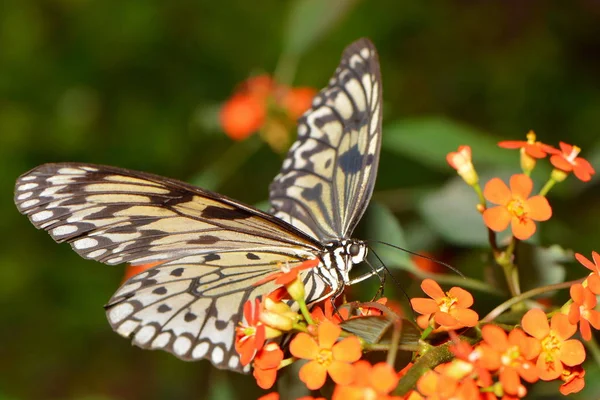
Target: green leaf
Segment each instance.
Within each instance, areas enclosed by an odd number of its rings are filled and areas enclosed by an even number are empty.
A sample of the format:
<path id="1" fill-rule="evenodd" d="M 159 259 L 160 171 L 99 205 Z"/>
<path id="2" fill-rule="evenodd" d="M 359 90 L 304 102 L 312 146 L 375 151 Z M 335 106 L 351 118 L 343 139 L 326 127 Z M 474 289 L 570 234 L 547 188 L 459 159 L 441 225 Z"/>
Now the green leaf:
<path id="1" fill-rule="evenodd" d="M 560 283 L 565 280 L 566 272 L 565 267 L 562 263 L 568 263 L 573 261 L 573 255 L 571 251 L 564 249 L 558 245 L 554 245 L 549 247 L 541 247 L 533 245 L 529 243 L 521 242 L 518 248 L 518 258 L 517 260 L 520 271 L 521 290 L 525 291 L 539 287 Z"/>
<path id="2" fill-rule="evenodd" d="M 364 218 L 366 222 L 366 237 L 371 241 L 382 241 L 403 248 L 407 248 L 403 231 L 401 226 L 394 214 L 386 207 L 379 203 L 372 202 L 368 209 Z M 410 270 L 414 268 L 408 253 L 404 251 L 379 243 L 374 243 L 369 245 L 388 266 Z"/>
<path id="3" fill-rule="evenodd" d="M 285 32 L 285 41 L 283 49 L 284 54 L 288 57 L 298 58 L 315 42 L 324 35 L 351 10 L 357 1 L 355 0 L 297 0 L 293 4 L 289 12 L 289 20 L 287 24 L 287 32 Z"/>
<path id="4" fill-rule="evenodd" d="M 366 316 L 358 318 L 351 318 L 339 324 L 344 330 L 353 334 L 361 338 L 371 344 L 390 344 L 393 331 L 394 321 L 384 316 Z M 417 346 L 421 334 L 419 329 L 410 320 L 403 318 L 399 346 L 406 345 Z"/>
<path id="5" fill-rule="evenodd" d="M 472 246 L 485 246 L 488 242 L 487 231 L 483 223 L 481 215 L 476 208 L 478 201 L 477 194 L 457 176 L 451 179 L 439 189 L 431 192 L 425 196 L 418 206 L 418 210 L 422 217 L 433 230 L 448 242 L 459 245 Z"/>
<path id="6" fill-rule="evenodd" d="M 467 125 L 458 123 L 443 117 L 435 116 L 404 119 L 385 126 L 382 144 L 383 148 L 391 152 L 411 158 L 421 163 L 440 170 L 450 170 L 446 160 L 447 153 L 457 150 L 459 145 L 468 145 L 472 147 L 474 163 L 518 167 L 518 152 L 502 149 L 497 146 L 498 140 L 489 134 Z"/>

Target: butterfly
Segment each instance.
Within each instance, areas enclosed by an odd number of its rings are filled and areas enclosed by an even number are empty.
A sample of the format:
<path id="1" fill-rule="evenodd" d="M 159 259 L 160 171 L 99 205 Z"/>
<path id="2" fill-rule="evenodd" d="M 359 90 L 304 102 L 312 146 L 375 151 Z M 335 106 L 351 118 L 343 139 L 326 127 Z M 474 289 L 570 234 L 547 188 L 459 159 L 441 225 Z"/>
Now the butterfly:
<path id="1" fill-rule="evenodd" d="M 44 164 L 22 175 L 16 182 L 15 202 L 20 212 L 28 217 L 36 228 L 46 230 L 56 242 L 68 242 L 80 256 L 112 265 L 124 263 L 135 265 L 154 263 L 153 267 L 131 278 L 120 287 L 105 307 L 108 320 L 114 330 L 142 348 L 165 350 L 184 360 L 209 359 L 217 368 L 245 371 L 234 348 L 235 328 L 243 319 L 243 305 L 247 301 L 275 290 L 274 282 L 258 284 L 284 264 L 293 268 L 308 260 L 319 259 L 318 267 L 301 272 L 308 303 L 338 295 L 350 281 L 350 268 L 366 259 L 368 249 L 365 242 L 350 237 L 368 204 L 375 182 L 381 142 L 381 81 L 377 51 L 368 39 L 360 39 L 347 47 L 329 84 L 316 95 L 310 108 L 298 121 L 298 137 L 286 156 L 281 170 L 270 186 L 270 213 L 266 213 L 225 196 L 165 177 L 113 167 L 79 163 Z"/>

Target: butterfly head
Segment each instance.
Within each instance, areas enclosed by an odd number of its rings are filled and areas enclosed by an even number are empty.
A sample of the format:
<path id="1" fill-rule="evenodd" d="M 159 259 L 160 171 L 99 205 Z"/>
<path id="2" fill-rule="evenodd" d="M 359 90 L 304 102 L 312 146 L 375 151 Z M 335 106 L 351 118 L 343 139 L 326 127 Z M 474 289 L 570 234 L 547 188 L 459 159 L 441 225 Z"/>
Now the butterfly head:
<path id="1" fill-rule="evenodd" d="M 341 241 L 332 242 L 326 245 L 330 250 L 324 258 L 324 266 L 327 273 L 323 275 L 329 275 L 331 280 L 338 280 L 337 284 L 346 284 L 350 282 L 349 273 L 354 265 L 363 262 L 367 255 L 368 249 L 366 242 L 355 239 L 346 239 Z"/>

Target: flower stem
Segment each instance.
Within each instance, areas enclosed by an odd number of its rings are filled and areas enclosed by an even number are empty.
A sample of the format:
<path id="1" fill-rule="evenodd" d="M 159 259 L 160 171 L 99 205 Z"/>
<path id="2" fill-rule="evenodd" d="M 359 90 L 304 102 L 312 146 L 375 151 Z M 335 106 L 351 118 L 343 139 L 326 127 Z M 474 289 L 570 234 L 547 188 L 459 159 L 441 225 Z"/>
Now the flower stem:
<path id="1" fill-rule="evenodd" d="M 513 236 L 510 243 L 506 249 L 502 252 L 496 256 L 496 261 L 503 269 L 510 292 L 513 297 L 517 296 L 521 294 L 519 278 L 518 273 L 518 269 L 517 265 L 513 263 L 514 255 L 514 251 L 518 240 Z"/>
<path id="2" fill-rule="evenodd" d="M 492 321 L 501 314 L 516 304 L 521 302 L 526 299 L 534 297 L 548 292 L 568 288 L 577 283 L 581 283 L 585 278 L 580 279 L 541 287 L 530 290 L 508 300 L 495 308 L 482 319 L 481 318 L 480 323 L 488 323 Z"/>
<path id="3" fill-rule="evenodd" d="M 394 323 L 394 327 L 392 335 L 390 348 L 387 355 L 386 361 L 390 366 L 394 367 L 399 343 L 401 337 L 402 327 L 402 319 L 397 319 Z"/>
<path id="4" fill-rule="evenodd" d="M 314 323 L 314 321 L 313 321 L 310 313 L 305 302 L 306 301 L 298 301 L 300 310 L 301 311 L 303 316 L 307 322 L 308 324 L 313 325 Z"/>
<path id="5" fill-rule="evenodd" d="M 539 195 L 543 196 L 547 196 L 546 195 L 557 182 L 552 178 L 550 178 L 545 184 L 541 190 L 540 189 Z"/>

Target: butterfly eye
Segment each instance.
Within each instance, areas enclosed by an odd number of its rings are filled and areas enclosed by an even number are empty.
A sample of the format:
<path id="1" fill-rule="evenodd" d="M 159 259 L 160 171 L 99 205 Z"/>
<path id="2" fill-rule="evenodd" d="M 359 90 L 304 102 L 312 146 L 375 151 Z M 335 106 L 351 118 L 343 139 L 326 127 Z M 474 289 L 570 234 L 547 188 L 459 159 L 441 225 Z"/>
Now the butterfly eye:
<path id="1" fill-rule="evenodd" d="M 360 253 L 360 246 L 357 244 L 351 244 L 348 249 L 348 252 L 350 256 L 355 257 L 359 255 Z"/>

